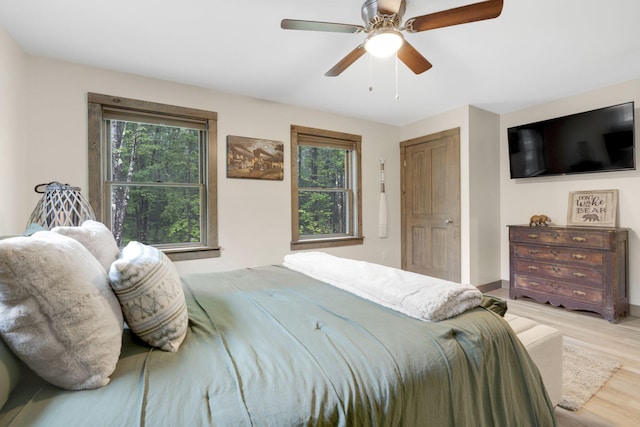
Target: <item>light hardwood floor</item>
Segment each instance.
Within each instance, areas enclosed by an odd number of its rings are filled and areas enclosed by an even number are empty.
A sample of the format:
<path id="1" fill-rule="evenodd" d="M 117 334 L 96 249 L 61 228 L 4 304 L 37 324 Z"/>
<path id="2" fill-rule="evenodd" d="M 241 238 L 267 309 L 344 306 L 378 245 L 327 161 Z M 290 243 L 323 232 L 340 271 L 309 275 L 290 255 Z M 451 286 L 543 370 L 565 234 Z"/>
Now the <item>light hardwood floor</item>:
<path id="1" fill-rule="evenodd" d="M 640 317 L 624 317 L 616 324 L 611 324 L 597 314 L 578 311 L 574 312 L 546 304 L 541 304 L 527 298 L 512 300 L 508 298 L 508 289 L 498 289 L 487 293 L 506 300 L 509 312 L 516 315 L 529 318 L 556 328 L 563 334 L 565 342 L 611 355 L 622 361 L 622 367 L 579 411 L 570 411 L 557 407 L 556 412 L 559 427 L 585 426 L 594 427 L 623 427 L 640 426 Z"/>

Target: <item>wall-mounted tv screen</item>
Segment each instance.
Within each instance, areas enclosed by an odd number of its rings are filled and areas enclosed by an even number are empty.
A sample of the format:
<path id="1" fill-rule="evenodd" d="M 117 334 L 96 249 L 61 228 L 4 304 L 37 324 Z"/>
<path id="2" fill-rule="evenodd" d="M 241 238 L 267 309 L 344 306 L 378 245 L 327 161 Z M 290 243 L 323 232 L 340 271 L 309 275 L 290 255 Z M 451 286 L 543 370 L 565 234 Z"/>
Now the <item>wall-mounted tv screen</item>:
<path id="1" fill-rule="evenodd" d="M 508 140 L 511 178 L 521 178 L 580 173 L 619 171 L 635 169 L 634 102 L 622 104 L 529 124 L 515 126 L 508 129 Z"/>

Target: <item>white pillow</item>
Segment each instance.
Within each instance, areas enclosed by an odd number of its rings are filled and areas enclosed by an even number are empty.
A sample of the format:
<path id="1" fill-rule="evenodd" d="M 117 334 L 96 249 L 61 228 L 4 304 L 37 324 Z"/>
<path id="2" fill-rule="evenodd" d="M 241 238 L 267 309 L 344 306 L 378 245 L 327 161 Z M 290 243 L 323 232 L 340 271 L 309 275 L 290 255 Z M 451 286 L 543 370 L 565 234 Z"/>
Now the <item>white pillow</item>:
<path id="1" fill-rule="evenodd" d="M 186 335 L 188 324 L 188 315 L 182 285 L 177 271 L 169 258 L 157 248 L 132 241 L 122 250 L 121 257 L 112 264 L 109 273 L 111 285 L 119 300 L 125 320 L 132 331 L 142 340 L 150 345 L 166 351 L 174 352 L 178 350 Z"/>
<path id="2" fill-rule="evenodd" d="M 107 272 L 110 267 L 119 254 L 119 249 L 111 231 L 102 223 L 92 220 L 86 220 L 79 226 L 58 226 L 51 229 L 51 231 L 73 238 L 82 244 L 100 263 Z"/>
<path id="3" fill-rule="evenodd" d="M 48 231 L 41 231 L 30 237 L 16 237 L 0 241 L 0 333 L 7 344 L 20 359 L 45 380 L 59 387 L 72 390 L 97 388 L 106 385 L 117 364 L 122 344 L 123 320 L 117 299 L 110 288 L 105 270 L 84 246 L 72 238 Z"/>

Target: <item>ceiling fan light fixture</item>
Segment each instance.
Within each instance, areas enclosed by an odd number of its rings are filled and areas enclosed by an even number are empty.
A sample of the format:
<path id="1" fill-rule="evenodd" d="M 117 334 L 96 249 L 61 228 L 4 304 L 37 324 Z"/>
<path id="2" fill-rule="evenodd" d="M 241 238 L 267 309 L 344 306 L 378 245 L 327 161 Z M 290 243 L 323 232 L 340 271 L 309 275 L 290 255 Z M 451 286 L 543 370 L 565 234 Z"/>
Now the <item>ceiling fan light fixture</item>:
<path id="1" fill-rule="evenodd" d="M 395 29 L 391 28 L 383 28 L 371 33 L 367 38 L 364 45 L 365 50 L 372 55 L 379 58 L 384 58 L 396 53 L 399 50 L 403 43 L 404 39 L 401 33 Z"/>

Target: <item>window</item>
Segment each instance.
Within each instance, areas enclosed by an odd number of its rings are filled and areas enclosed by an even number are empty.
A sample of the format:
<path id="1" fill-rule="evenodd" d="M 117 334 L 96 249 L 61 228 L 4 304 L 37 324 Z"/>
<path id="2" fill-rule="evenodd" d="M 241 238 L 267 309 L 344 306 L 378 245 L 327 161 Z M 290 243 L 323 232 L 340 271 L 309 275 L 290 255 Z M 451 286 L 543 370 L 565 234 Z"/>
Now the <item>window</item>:
<path id="1" fill-rule="evenodd" d="M 362 244 L 361 185 L 361 136 L 303 127 L 293 125 L 291 129 L 292 177 L 292 238 L 291 249 L 318 248 Z"/>
<path id="2" fill-rule="evenodd" d="M 123 247 L 132 240 L 158 247 L 174 260 L 192 259 L 219 256 L 217 240 L 217 196 L 216 141 L 217 114 L 211 112 L 91 93 L 88 97 L 89 189 L 89 199 L 98 219 L 111 229 L 119 246 Z"/>

